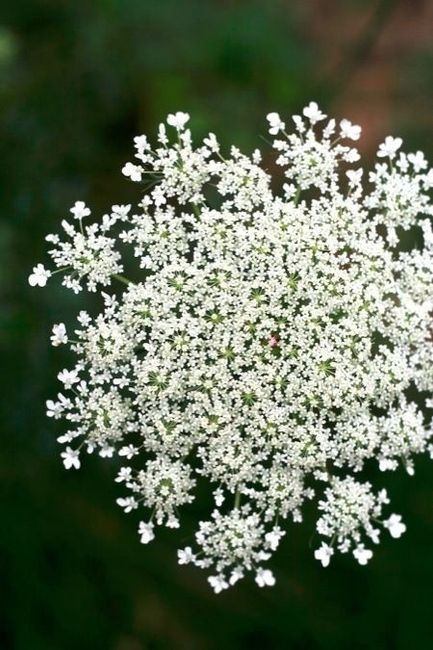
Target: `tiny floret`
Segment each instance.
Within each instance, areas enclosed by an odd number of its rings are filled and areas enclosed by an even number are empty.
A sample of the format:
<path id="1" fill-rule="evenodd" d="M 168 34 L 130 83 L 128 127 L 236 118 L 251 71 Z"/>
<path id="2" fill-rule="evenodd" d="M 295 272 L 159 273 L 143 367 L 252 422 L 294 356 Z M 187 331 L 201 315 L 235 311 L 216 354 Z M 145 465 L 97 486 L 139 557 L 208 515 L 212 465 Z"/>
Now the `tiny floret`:
<path id="1" fill-rule="evenodd" d="M 184 112 L 178 112 L 174 114 L 169 114 L 167 118 L 167 124 L 181 130 L 183 129 L 190 118 L 189 114 Z"/>
<path id="2" fill-rule="evenodd" d="M 58 378 L 63 384 L 65 389 L 70 389 L 73 385 L 79 381 L 78 372 L 75 370 L 69 371 L 65 369 L 58 374 Z"/>
<path id="3" fill-rule="evenodd" d="M 356 559 L 360 565 L 366 565 L 371 558 L 372 558 L 373 554 L 371 550 L 367 549 L 361 544 L 362 545 L 360 545 L 354 549 L 353 554 Z"/>
<path id="4" fill-rule="evenodd" d="M 78 469 L 80 468 L 79 451 L 75 450 L 67 446 L 65 451 L 60 454 L 63 460 L 64 467 L 67 469 L 73 468 Z"/>
<path id="5" fill-rule="evenodd" d="M 272 112 L 267 115 L 267 119 L 269 123 L 269 133 L 272 135 L 277 135 L 280 131 L 284 131 L 286 125 L 282 121 L 278 113 Z"/>
<path id="6" fill-rule="evenodd" d="M 275 578 L 273 574 L 269 569 L 265 569 L 259 568 L 256 574 L 255 580 L 259 587 L 269 586 L 273 586 L 275 583 Z"/>
<path id="7" fill-rule="evenodd" d="M 361 126 L 352 124 L 349 120 L 343 119 L 340 123 L 340 134 L 342 138 L 347 138 L 355 141 L 360 139 L 361 131 Z"/>
<path id="8" fill-rule="evenodd" d="M 83 201 L 77 201 L 71 209 L 70 211 L 73 215 L 75 219 L 80 220 L 87 216 L 91 214 L 90 210 Z"/>
<path id="9" fill-rule="evenodd" d="M 178 556 L 178 563 L 181 564 L 186 564 L 191 563 L 194 559 L 194 555 L 191 548 L 189 546 L 182 550 L 178 550 L 177 554 Z"/>
<path id="10" fill-rule="evenodd" d="M 142 171 L 143 171 L 141 167 L 129 162 L 124 165 L 122 169 L 122 173 L 133 181 L 137 182 L 141 181 L 142 177 Z"/>
<path id="11" fill-rule="evenodd" d="M 388 135 L 385 139 L 384 143 L 380 144 L 378 152 L 378 157 L 388 157 L 391 159 L 395 158 L 396 153 L 402 144 L 402 139 L 398 137 L 396 138 Z"/>
<path id="12" fill-rule="evenodd" d="M 314 552 L 314 558 L 320 561 L 323 567 L 327 567 L 329 564 L 334 551 L 332 547 L 328 545 L 323 541 L 321 547 Z"/>
<path id="13" fill-rule="evenodd" d="M 45 269 L 43 265 L 39 263 L 38 265 L 33 268 L 33 272 L 29 276 L 28 281 L 31 287 L 38 286 L 43 287 L 46 285 L 47 281 L 51 275 L 51 273 L 49 270 Z"/>
<path id="14" fill-rule="evenodd" d="M 68 343 L 68 335 L 67 337 L 66 327 L 64 323 L 60 323 L 53 326 L 52 331 L 51 341 L 52 345 L 56 347 L 60 345 Z"/>
<path id="15" fill-rule="evenodd" d="M 389 531 L 389 532 L 393 538 L 399 538 L 406 530 L 406 525 L 402 521 L 401 515 L 392 514 L 385 522 L 384 520 L 384 525 Z"/>
<path id="16" fill-rule="evenodd" d="M 208 581 L 211 586 L 216 594 L 220 593 L 220 592 L 229 587 L 229 583 L 227 582 L 226 581 L 222 575 L 218 575 L 214 576 L 209 576 Z"/>
<path id="17" fill-rule="evenodd" d="M 313 125 L 318 122 L 326 118 L 326 114 L 323 113 L 319 108 L 316 102 L 312 101 L 308 106 L 303 109 L 303 114 Z"/>
<path id="18" fill-rule="evenodd" d="M 153 540 L 155 536 L 154 531 L 154 527 L 152 523 L 146 523 L 141 520 L 138 531 L 140 536 L 140 541 L 142 544 L 146 544 Z"/>

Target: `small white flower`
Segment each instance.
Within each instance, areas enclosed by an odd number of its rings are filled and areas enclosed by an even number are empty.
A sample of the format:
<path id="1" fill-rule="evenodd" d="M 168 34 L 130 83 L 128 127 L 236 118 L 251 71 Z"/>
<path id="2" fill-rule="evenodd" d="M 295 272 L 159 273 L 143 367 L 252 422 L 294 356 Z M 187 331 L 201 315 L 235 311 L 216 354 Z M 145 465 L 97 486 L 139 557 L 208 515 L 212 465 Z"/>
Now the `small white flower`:
<path id="1" fill-rule="evenodd" d="M 74 216 L 75 219 L 80 220 L 85 217 L 90 215 L 91 213 L 90 209 L 86 206 L 85 202 L 81 201 L 76 201 L 74 205 L 70 210 L 70 211 Z"/>
<path id="2" fill-rule="evenodd" d="M 187 564 L 191 562 L 195 559 L 195 557 L 190 546 L 184 548 L 183 550 L 179 549 L 177 552 L 178 559 L 178 563 L 181 565 L 183 564 Z"/>
<path id="3" fill-rule="evenodd" d="M 292 118 L 299 133 L 304 133 L 306 129 L 303 119 L 300 115 L 293 115 Z"/>
<path id="4" fill-rule="evenodd" d="M 45 238 L 45 240 L 56 245 L 60 242 L 60 238 L 58 234 L 48 234 Z"/>
<path id="5" fill-rule="evenodd" d="M 423 182 L 426 189 L 431 189 L 433 186 L 433 169 L 430 169 L 426 175 L 424 177 Z"/>
<path id="6" fill-rule="evenodd" d="M 52 400 L 47 400 L 46 403 L 47 411 L 46 413 L 48 417 L 51 417 L 55 419 L 60 419 L 61 415 L 64 410 L 64 405 L 60 402 L 55 402 Z"/>
<path id="7" fill-rule="evenodd" d="M 159 207 L 167 203 L 167 200 L 164 194 L 164 193 L 163 189 L 159 186 L 157 186 L 152 192 L 152 197 L 156 207 Z"/>
<path id="8" fill-rule="evenodd" d="M 228 588 L 229 584 L 225 580 L 224 576 L 220 575 L 215 575 L 217 576 L 209 576 L 208 581 L 211 586 L 216 594 L 217 594 L 224 590 Z"/>
<path id="9" fill-rule="evenodd" d="M 116 204 L 112 206 L 112 216 L 114 216 L 119 220 L 123 221 L 127 220 L 131 207 L 131 204 L 123 205 L 118 205 Z"/>
<path id="10" fill-rule="evenodd" d="M 216 137 L 214 133 L 209 133 L 207 138 L 204 138 L 204 144 L 213 152 L 218 152 L 219 150 L 219 144 Z"/>
<path id="11" fill-rule="evenodd" d="M 413 166 L 415 172 L 418 173 L 422 170 L 427 168 L 428 163 L 424 155 L 421 151 L 417 151 L 416 153 L 412 154 L 411 152 L 407 157 L 409 161 Z"/>
<path id="12" fill-rule="evenodd" d="M 326 118 L 326 114 L 322 113 L 318 106 L 317 102 L 312 101 L 308 106 L 303 109 L 303 114 L 313 125 L 318 122 Z"/>
<path id="13" fill-rule="evenodd" d="M 336 124 L 335 119 L 330 119 L 326 126 L 324 127 L 323 132 L 323 136 L 328 139 L 332 136 L 335 131 L 335 126 Z"/>
<path id="14" fill-rule="evenodd" d="M 140 151 L 138 152 L 143 152 L 150 149 L 150 145 L 148 139 L 146 135 L 142 135 L 134 137 L 134 143 L 135 147 Z"/>
<path id="15" fill-rule="evenodd" d="M 134 497 L 127 497 L 125 498 L 117 498 L 116 503 L 121 507 L 122 507 L 125 513 L 129 513 L 130 512 L 138 507 L 138 503 Z"/>
<path id="16" fill-rule="evenodd" d="M 360 565 L 366 565 L 371 558 L 372 558 L 373 554 L 371 550 L 365 548 L 364 545 L 360 544 L 361 545 L 357 546 L 353 552 L 354 557 L 358 561 Z"/>
<path id="17" fill-rule="evenodd" d="M 398 137 L 396 138 L 391 136 L 387 136 L 384 142 L 380 144 L 377 154 L 378 157 L 389 157 L 391 160 L 395 157 L 397 150 L 401 147 L 402 143 L 402 139 Z"/>
<path id="18" fill-rule="evenodd" d="M 115 480 L 117 482 L 126 482 L 131 480 L 132 478 L 132 471 L 130 467 L 121 467 Z"/>
<path id="19" fill-rule="evenodd" d="M 381 504 L 389 504 L 389 500 L 387 492 L 385 489 L 381 489 L 378 494 L 378 502 Z"/>
<path id="20" fill-rule="evenodd" d="M 82 310 L 81 310 L 78 315 L 77 319 L 80 325 L 84 327 L 86 327 L 91 323 L 91 319 L 89 315 L 86 311 Z"/>
<path id="21" fill-rule="evenodd" d="M 74 439 L 76 437 L 73 432 L 69 431 L 68 432 L 61 436 L 59 436 L 56 441 L 62 444 L 71 443 Z"/>
<path id="22" fill-rule="evenodd" d="M 118 451 L 119 456 L 124 456 L 129 460 L 138 453 L 138 450 L 134 445 L 130 444 L 131 445 L 124 446 Z"/>
<path id="23" fill-rule="evenodd" d="M 112 458 L 115 450 L 113 446 L 107 445 L 103 445 L 99 451 L 99 456 L 105 458 Z"/>
<path id="24" fill-rule="evenodd" d="M 271 531 L 267 533 L 266 532 L 265 539 L 272 551 L 276 550 L 279 544 L 280 540 L 284 535 L 285 533 L 278 527 L 276 527 Z"/>
<path id="25" fill-rule="evenodd" d="M 155 536 L 154 533 L 154 526 L 151 522 L 147 523 L 142 521 L 139 524 L 138 531 L 140 535 L 140 543 L 146 544 L 153 540 Z"/>
<path id="26" fill-rule="evenodd" d="M 396 514 L 392 514 L 389 518 L 382 523 L 388 529 L 390 533 L 393 538 L 399 538 L 406 530 L 406 525 L 401 521 L 401 516 Z"/>
<path id="27" fill-rule="evenodd" d="M 128 161 L 122 169 L 122 173 L 126 176 L 129 177 L 132 181 L 137 182 L 141 181 L 143 168 L 132 163 Z"/>
<path id="28" fill-rule="evenodd" d="M 168 144 L 168 140 L 165 123 L 164 125 L 162 122 L 159 126 L 158 133 L 158 140 L 161 144 L 166 145 Z"/>
<path id="29" fill-rule="evenodd" d="M 29 275 L 28 280 L 31 287 L 37 286 L 44 287 L 46 284 L 48 279 L 51 275 L 51 272 L 49 270 L 45 269 L 43 265 L 39 263 L 38 265 L 33 268 L 33 272 Z"/>
<path id="30" fill-rule="evenodd" d="M 280 131 L 284 131 L 285 127 L 284 123 L 281 119 L 278 113 L 274 112 L 270 112 L 266 117 L 266 118 L 269 123 L 269 133 L 276 136 Z"/>
<path id="31" fill-rule="evenodd" d="M 188 113 L 178 111 L 174 114 L 169 114 L 167 118 L 167 124 L 176 128 L 182 130 L 187 122 L 189 121 L 190 117 Z"/>
<path id="32" fill-rule="evenodd" d="M 242 567 L 236 567 L 232 572 L 229 581 L 230 585 L 233 586 L 237 582 L 244 577 L 244 573 L 242 569 Z"/>
<path id="33" fill-rule="evenodd" d="M 360 168 L 356 170 L 350 170 L 346 171 L 346 174 L 348 178 L 350 183 L 352 186 L 356 186 L 360 185 L 362 178 L 363 174 L 363 170 L 364 169 Z"/>
<path id="34" fill-rule="evenodd" d="M 405 463 L 405 467 L 406 471 L 409 476 L 413 476 L 415 474 L 415 470 L 414 465 L 412 460 L 407 459 Z"/>
<path id="35" fill-rule="evenodd" d="M 382 471 L 393 470 L 395 469 L 397 465 L 396 461 L 392 459 L 382 458 L 379 461 L 379 470 Z"/>
<path id="36" fill-rule="evenodd" d="M 361 126 L 352 124 L 349 120 L 343 119 L 340 123 L 340 133 L 341 137 L 350 139 L 355 141 L 359 139 L 361 134 Z"/>
<path id="37" fill-rule="evenodd" d="M 216 506 L 219 507 L 222 505 L 225 499 L 223 492 L 221 488 L 217 488 L 214 492 L 213 494 L 215 501 Z"/>
<path id="38" fill-rule="evenodd" d="M 64 323 L 59 323 L 54 325 L 52 329 L 52 335 L 50 338 L 52 345 L 56 347 L 62 344 L 66 344 L 68 340 L 68 337 L 66 332 L 66 328 Z"/>
<path id="39" fill-rule="evenodd" d="M 267 569 L 263 569 L 259 567 L 256 574 L 255 581 L 259 587 L 269 586 L 273 586 L 275 583 L 275 578 L 271 570 Z"/>
<path id="40" fill-rule="evenodd" d="M 343 158 L 346 162 L 350 163 L 354 163 L 359 161 L 360 159 L 360 155 L 356 148 L 350 148 L 348 151 L 343 154 Z"/>
<path id="41" fill-rule="evenodd" d="M 79 378 L 76 370 L 69 371 L 65 369 L 58 374 L 58 378 L 64 385 L 65 389 L 70 389 L 75 383 L 79 382 Z"/>
<path id="42" fill-rule="evenodd" d="M 334 549 L 330 546 L 323 542 L 322 541 L 321 547 L 314 552 L 314 556 L 316 560 L 320 561 L 323 567 L 327 567 L 329 565 L 331 557 L 334 553 Z"/>
<path id="43" fill-rule="evenodd" d="M 167 519 L 167 520 L 165 525 L 169 528 L 179 528 L 180 524 L 179 520 L 176 516 L 172 515 L 170 515 Z"/>
<path id="44" fill-rule="evenodd" d="M 79 451 L 71 448 L 67 447 L 65 451 L 60 454 L 63 460 L 64 467 L 67 469 L 73 468 L 78 469 L 80 468 Z"/>

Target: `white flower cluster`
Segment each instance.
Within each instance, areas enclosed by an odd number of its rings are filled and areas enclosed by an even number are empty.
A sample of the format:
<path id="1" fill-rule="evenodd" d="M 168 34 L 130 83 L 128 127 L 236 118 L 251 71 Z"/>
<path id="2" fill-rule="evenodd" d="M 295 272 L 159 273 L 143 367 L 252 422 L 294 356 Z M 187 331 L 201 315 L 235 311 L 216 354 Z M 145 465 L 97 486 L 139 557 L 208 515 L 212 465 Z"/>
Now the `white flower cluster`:
<path id="1" fill-rule="evenodd" d="M 91 212 L 81 201 L 71 209 L 79 228 L 63 221 L 67 242 L 52 234 L 46 238 L 55 246 L 50 253 L 57 269 L 50 271 L 38 263 L 29 278 L 30 285 L 44 286 L 53 273 L 64 272 L 64 284 L 73 291 L 101 289 L 102 309 L 95 317 L 81 311 L 73 332 L 62 323 L 53 326 L 52 345 L 68 344 L 78 357 L 76 366 L 58 373 L 63 390 L 47 404 L 48 417 L 65 419 L 67 426 L 59 441 L 67 446 L 61 456 L 66 468 L 79 468 L 81 449 L 123 459 L 116 481 L 127 489 L 117 502 L 127 513 L 143 507 L 147 515 L 138 526 L 143 544 L 155 538 L 155 526 L 178 527 L 181 507 L 192 502 L 196 484 L 211 485 L 214 503 L 209 520 L 199 522 L 195 551 L 189 546 L 177 552 L 180 564 L 190 562 L 210 571 L 209 582 L 217 593 L 252 571 L 259 586 L 274 585 L 274 576 L 266 564 L 284 534 L 281 525 L 288 517 L 300 522 L 306 499 L 318 499 L 317 533 L 322 540 L 314 555 L 326 567 L 335 551 L 351 552 L 361 565 L 367 562 L 383 528 L 396 538 L 406 529 L 398 514 L 381 515 L 388 498 L 383 488 L 376 493 L 360 474 L 368 465 L 370 474 L 403 466 L 412 474 L 414 454 L 432 451 L 431 394 L 433 383 L 433 235 L 431 226 L 433 174 L 421 153 L 400 154 L 401 140 L 388 137 L 379 147 L 377 164 L 362 187 L 362 168 L 350 168 L 361 156 L 346 140 L 358 141 L 361 128 L 346 121 L 329 120 L 313 101 L 294 121 L 295 133 L 287 134 L 285 124 L 276 112 L 268 115 L 274 150 L 285 179 L 277 193 L 269 173 L 260 166 L 260 152 L 245 156 L 234 146 L 225 157 L 213 133 L 194 148 L 185 113 L 172 114 L 159 128 L 156 146 L 144 136 L 135 137 L 136 161 L 127 163 L 122 171 L 145 190 L 137 209 L 115 205 L 99 224 L 82 225 Z M 403 233 L 410 228 L 421 243 L 409 251 L 398 246 Z M 135 258 L 134 282 L 120 274 Z M 119 249 L 130 246 L 131 254 L 121 261 Z"/>

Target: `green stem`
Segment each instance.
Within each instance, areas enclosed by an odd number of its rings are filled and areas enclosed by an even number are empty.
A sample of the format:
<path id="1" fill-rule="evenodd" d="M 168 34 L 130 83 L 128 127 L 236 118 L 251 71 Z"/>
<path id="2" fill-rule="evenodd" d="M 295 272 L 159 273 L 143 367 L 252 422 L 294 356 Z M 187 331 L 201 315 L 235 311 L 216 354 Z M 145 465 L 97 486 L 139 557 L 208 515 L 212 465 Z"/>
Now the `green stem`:
<path id="1" fill-rule="evenodd" d="M 132 284 L 136 284 L 124 276 L 119 274 L 113 274 L 112 277 L 122 283 L 126 285 Z"/>
<path id="2" fill-rule="evenodd" d="M 300 199 L 301 193 L 301 189 L 302 188 L 298 187 L 295 194 L 293 201 L 295 206 L 297 205 Z"/>
<path id="3" fill-rule="evenodd" d="M 193 209 L 194 212 L 197 217 L 200 217 L 201 213 L 201 211 L 198 205 L 193 203 L 192 205 Z"/>

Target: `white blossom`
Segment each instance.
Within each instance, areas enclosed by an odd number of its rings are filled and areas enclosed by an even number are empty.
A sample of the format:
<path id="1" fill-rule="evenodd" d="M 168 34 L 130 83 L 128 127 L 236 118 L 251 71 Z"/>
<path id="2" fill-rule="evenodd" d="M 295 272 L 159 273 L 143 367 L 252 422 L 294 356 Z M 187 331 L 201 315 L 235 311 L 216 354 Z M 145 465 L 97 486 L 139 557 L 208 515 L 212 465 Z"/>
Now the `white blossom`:
<path id="1" fill-rule="evenodd" d="M 32 273 L 28 276 L 28 281 L 31 287 L 38 286 L 43 287 L 46 285 L 47 281 L 51 275 L 51 272 L 45 268 L 42 264 L 38 263 L 33 269 Z"/>
<path id="2" fill-rule="evenodd" d="M 62 344 L 66 344 L 68 341 L 68 337 L 66 331 L 66 327 L 64 323 L 60 323 L 54 325 L 52 329 L 52 335 L 50 339 L 53 346 L 57 347 Z"/>
<path id="3" fill-rule="evenodd" d="M 55 419 L 59 419 L 64 411 L 70 404 L 68 400 L 61 394 L 59 393 L 58 397 L 59 401 L 55 402 L 52 400 L 47 400 L 46 403 L 47 413 L 46 411 L 47 416 Z"/>
<path id="4" fill-rule="evenodd" d="M 277 526 L 271 531 L 265 534 L 265 540 L 268 544 L 271 550 L 274 551 L 276 550 L 279 544 L 281 538 L 286 533 Z"/>
<path id="5" fill-rule="evenodd" d="M 342 138 L 347 138 L 355 141 L 359 139 L 361 134 L 361 126 L 352 124 L 349 120 L 343 119 L 340 123 L 340 134 Z"/>
<path id="6" fill-rule="evenodd" d="M 395 138 L 391 136 L 387 136 L 384 141 L 379 147 L 378 154 L 377 152 L 378 157 L 388 157 L 392 159 L 395 157 L 397 150 L 401 147 L 402 143 L 402 138 Z"/>
<path id="7" fill-rule="evenodd" d="M 129 162 L 124 165 L 122 169 L 122 173 L 126 176 L 130 178 L 132 181 L 137 182 L 141 181 L 142 177 L 143 168 L 140 166 Z"/>
<path id="8" fill-rule="evenodd" d="M 280 131 L 284 131 L 286 125 L 282 121 L 278 113 L 272 112 L 267 115 L 267 120 L 269 123 L 269 133 L 272 135 L 277 135 Z"/>
<path id="9" fill-rule="evenodd" d="M 392 514 L 387 520 L 382 523 L 388 529 L 390 533 L 393 538 L 399 538 L 406 530 L 406 525 L 402 521 L 400 515 Z"/>
<path id="10" fill-rule="evenodd" d="M 269 586 L 273 586 L 275 583 L 275 578 L 272 572 L 268 569 L 258 568 L 256 575 L 255 580 L 259 587 Z"/>
<path id="11" fill-rule="evenodd" d="M 219 144 L 217 140 L 216 135 L 213 133 L 209 133 L 208 137 L 203 140 L 204 144 L 209 148 L 211 152 L 218 152 L 219 150 Z"/>
<path id="12" fill-rule="evenodd" d="M 190 563 L 195 559 L 191 547 L 188 546 L 183 549 L 184 550 L 180 549 L 177 551 L 178 559 L 178 563 L 181 564 L 186 564 Z"/>
<path id="13" fill-rule="evenodd" d="M 119 456 L 124 456 L 129 460 L 135 456 L 138 452 L 138 449 L 133 445 L 132 444 L 121 447 L 118 451 Z"/>
<path id="14" fill-rule="evenodd" d="M 78 450 L 74 450 L 70 447 L 66 447 L 65 451 L 60 454 L 63 460 L 64 467 L 67 469 L 73 468 L 78 469 L 80 468 L 79 452 Z"/>
<path id="15" fill-rule="evenodd" d="M 314 552 L 314 558 L 320 561 L 323 567 L 327 567 L 329 565 L 332 554 L 333 555 L 334 551 L 332 547 L 328 545 L 324 542 L 322 542 L 321 547 Z"/>
<path id="16" fill-rule="evenodd" d="M 237 566 L 239 567 L 235 567 L 231 573 L 229 580 L 229 584 L 232 586 L 235 584 L 244 577 L 244 572 L 241 566 Z"/>
<path id="17" fill-rule="evenodd" d="M 321 120 L 325 119 L 326 115 L 320 110 L 316 102 L 312 101 L 308 106 L 303 109 L 303 114 L 313 125 Z"/>
<path id="18" fill-rule="evenodd" d="M 115 480 L 117 482 L 130 482 L 132 479 L 132 469 L 129 467 L 121 467 L 117 476 Z"/>
<path id="19" fill-rule="evenodd" d="M 363 170 L 364 169 L 360 168 L 356 170 L 348 170 L 346 173 L 347 176 L 351 185 L 356 186 L 358 186 L 361 182 L 363 174 Z"/>
<path id="20" fill-rule="evenodd" d="M 360 565 L 366 565 L 371 558 L 372 558 L 373 554 L 371 550 L 367 549 L 361 544 L 354 549 L 353 554 L 356 559 Z"/>
<path id="21" fill-rule="evenodd" d="M 90 210 L 83 201 L 76 201 L 74 205 L 70 210 L 70 211 L 73 215 L 75 219 L 80 220 L 87 216 L 91 214 Z"/>
<path id="22" fill-rule="evenodd" d="M 117 498 L 116 503 L 121 507 L 122 507 L 125 513 L 128 513 L 134 510 L 138 507 L 138 503 L 136 499 L 133 497 L 127 497 L 123 498 Z"/>
<path id="23" fill-rule="evenodd" d="M 140 543 L 146 544 L 153 540 L 155 536 L 154 531 L 154 527 L 152 523 L 148 523 L 141 521 L 139 525 L 138 531 L 140 535 Z"/>
<path id="24" fill-rule="evenodd" d="M 54 346 L 68 343 L 76 362 L 57 374 L 63 392 L 46 401 L 47 416 L 65 424 L 57 441 L 66 448 L 60 455 L 66 468 L 80 468 L 80 449 L 133 466 L 116 469 L 115 480 L 125 491 L 117 502 L 126 512 L 144 511 L 138 530 L 142 544 L 153 540 L 156 527 L 178 528 L 184 511 L 195 499 L 198 484 L 209 488 L 210 503 L 194 534 L 178 552 L 179 564 L 191 563 L 207 572 L 209 584 L 218 593 L 249 576 L 260 586 L 273 586 L 275 578 L 267 565 L 291 522 L 301 522 L 307 502 L 312 501 L 317 511 L 316 532 L 320 539 L 313 555 L 325 567 L 339 551 L 366 565 L 384 529 L 397 538 L 407 529 L 399 514 L 385 514 L 390 500 L 379 479 L 366 481 L 365 467 L 414 472 L 414 457 L 425 452 L 433 457 L 433 428 L 423 406 L 432 409 L 433 232 L 431 227 L 433 174 L 421 152 L 404 153 L 401 139 L 388 137 L 378 150 L 379 161 L 364 175 L 358 150 L 345 140 L 358 140 L 361 128 L 345 120 L 328 120 L 314 101 L 293 118 L 294 130 L 286 134 L 285 122 L 276 112 L 267 115 L 279 177 L 275 179 L 262 167 L 260 151 L 245 156 L 236 146 L 224 151 L 213 133 L 194 145 L 186 113 L 173 113 L 159 126 L 155 140 L 139 135 L 134 140 L 134 162 L 125 163 L 122 172 L 136 182 L 145 178 L 137 206 L 113 204 L 98 221 L 89 219 L 90 209 L 78 200 L 71 212 L 79 221 L 61 221 L 63 236 L 48 234 L 49 254 L 56 270 L 47 272 L 41 263 L 32 270 L 30 284 L 43 286 L 50 275 L 57 273 L 66 289 L 97 292 L 99 307 L 79 313 L 74 325 L 54 324 L 51 341 Z M 398 248 L 403 230 L 417 231 L 419 243 Z"/>
<path id="25" fill-rule="evenodd" d="M 70 389 L 75 383 L 79 382 L 78 372 L 75 370 L 69 371 L 65 369 L 59 373 L 58 376 L 59 381 L 61 381 L 66 389 Z"/>
<path id="26" fill-rule="evenodd" d="M 229 585 L 226 581 L 222 575 L 218 575 L 214 576 L 209 576 L 208 581 L 211 586 L 216 594 L 217 594 L 224 590 L 225 589 L 227 589 Z"/>
<path id="27" fill-rule="evenodd" d="M 178 112 L 174 114 L 169 114 L 167 118 L 167 124 L 181 130 L 185 127 L 186 123 L 189 121 L 190 117 L 188 113 Z"/>

